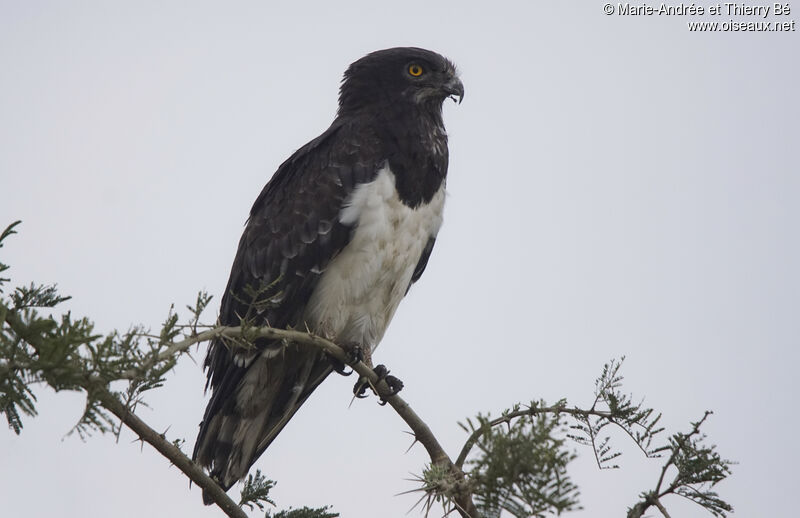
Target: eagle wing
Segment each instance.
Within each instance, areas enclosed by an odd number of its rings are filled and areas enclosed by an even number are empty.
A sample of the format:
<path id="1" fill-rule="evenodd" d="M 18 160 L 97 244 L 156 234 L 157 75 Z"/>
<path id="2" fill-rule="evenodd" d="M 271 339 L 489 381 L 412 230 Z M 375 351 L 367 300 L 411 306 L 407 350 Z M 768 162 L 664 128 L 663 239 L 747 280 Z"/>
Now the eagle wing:
<path id="1" fill-rule="evenodd" d="M 415 268 L 410 282 L 406 292 L 407 293 L 411 286 L 420 279 L 425 270 L 436 241 L 436 237 L 432 235 L 429 239 L 422 252 L 419 260 Z"/>
<path id="2" fill-rule="evenodd" d="M 236 327 L 245 319 L 252 325 L 268 325 L 276 328 L 301 327 L 305 307 L 325 268 L 349 242 L 352 228 L 338 219 L 348 197 L 357 185 L 371 181 L 379 167 L 377 142 L 368 135 L 355 135 L 350 126 L 335 123 L 326 132 L 300 149 L 281 165 L 256 200 L 240 242 L 221 304 L 219 323 Z M 193 455 L 226 490 L 246 473 L 252 463 L 265 449 L 318 384 L 331 372 L 330 363 L 318 352 L 263 339 L 257 341 L 255 349 L 241 349 L 219 340 L 212 341 L 205 362 L 212 394 L 202 422 Z"/>

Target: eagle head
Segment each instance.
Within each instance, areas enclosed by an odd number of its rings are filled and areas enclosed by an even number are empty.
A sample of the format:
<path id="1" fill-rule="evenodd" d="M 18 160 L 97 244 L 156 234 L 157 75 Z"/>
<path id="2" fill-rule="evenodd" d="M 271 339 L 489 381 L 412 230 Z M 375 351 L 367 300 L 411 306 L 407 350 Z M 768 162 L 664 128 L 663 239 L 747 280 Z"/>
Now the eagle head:
<path id="1" fill-rule="evenodd" d="M 362 108 L 386 108 L 400 104 L 410 104 L 440 112 L 443 101 L 449 97 L 460 103 L 464 95 L 464 88 L 453 63 L 441 55 L 425 49 L 410 47 L 397 47 L 373 52 L 352 63 L 346 71 L 343 78 L 339 96 L 339 113 L 356 111 Z"/>

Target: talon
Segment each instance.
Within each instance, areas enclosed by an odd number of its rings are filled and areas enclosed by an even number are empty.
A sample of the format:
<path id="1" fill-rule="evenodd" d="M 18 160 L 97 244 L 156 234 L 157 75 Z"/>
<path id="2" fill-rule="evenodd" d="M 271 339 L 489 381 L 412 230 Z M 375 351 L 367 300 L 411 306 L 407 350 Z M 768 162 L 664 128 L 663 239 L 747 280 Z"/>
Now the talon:
<path id="1" fill-rule="evenodd" d="M 332 356 L 326 353 L 326 356 L 334 371 L 343 376 L 349 376 L 353 373 L 353 369 L 346 371 L 345 364 Z"/>
<path id="2" fill-rule="evenodd" d="M 378 377 L 378 382 L 385 379 L 388 375 L 389 374 L 389 370 L 382 364 L 380 364 L 375 367 L 374 367 L 373 371 Z"/>
<path id="3" fill-rule="evenodd" d="M 391 392 L 385 397 L 390 397 L 395 395 L 402 390 L 404 385 L 402 381 L 396 377 L 389 374 L 389 370 L 384 365 L 380 364 L 372 369 L 378 378 L 377 382 L 385 381 Z M 370 387 L 377 395 L 377 392 L 367 377 L 360 377 L 353 389 L 354 396 L 357 398 L 367 398 L 366 390 Z M 386 405 L 386 399 L 381 396 L 379 404 Z"/>
<path id="4" fill-rule="evenodd" d="M 360 345 L 354 344 L 349 350 L 348 354 L 349 358 L 349 366 L 359 362 L 364 361 L 365 356 L 364 352 Z"/>
<path id="5" fill-rule="evenodd" d="M 390 388 L 391 392 L 387 397 L 394 396 L 402 390 L 404 386 L 403 382 L 395 376 L 387 375 L 384 378 L 384 380 Z M 383 407 L 387 402 L 385 398 L 381 397 L 379 403 Z"/>
<path id="6" fill-rule="evenodd" d="M 381 364 L 376 366 L 373 370 L 378 377 L 378 382 L 385 381 L 391 390 L 391 395 L 395 395 L 402 389 L 404 385 L 402 381 L 396 377 L 389 375 L 390 371 L 383 365 Z"/>
<path id="7" fill-rule="evenodd" d="M 368 379 L 364 377 L 360 377 L 354 386 L 353 391 L 354 397 L 361 399 L 368 397 L 366 393 L 367 389 L 371 387 Z"/>
<path id="8" fill-rule="evenodd" d="M 403 389 L 404 385 L 401 380 L 394 376 L 386 376 L 385 381 L 391 390 L 391 396 L 395 395 Z"/>

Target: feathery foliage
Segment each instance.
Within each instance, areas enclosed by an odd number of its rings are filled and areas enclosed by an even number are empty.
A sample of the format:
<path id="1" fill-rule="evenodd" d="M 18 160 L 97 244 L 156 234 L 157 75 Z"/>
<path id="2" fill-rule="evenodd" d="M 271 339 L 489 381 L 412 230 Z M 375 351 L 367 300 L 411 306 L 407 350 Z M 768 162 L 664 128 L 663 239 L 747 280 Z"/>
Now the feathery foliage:
<path id="1" fill-rule="evenodd" d="M 505 421 L 506 427 L 492 425 L 489 415 L 478 415 L 474 420 L 468 419 L 464 429 L 468 431 L 485 430 L 477 444 L 481 454 L 467 462 L 473 468 L 467 473 L 476 485 L 475 494 L 479 509 L 486 517 L 499 516 L 501 509 L 518 518 L 537 517 L 578 509 L 579 490 L 572 482 L 567 472 L 567 465 L 577 456 L 565 446 L 561 415 L 543 413 L 525 415 Z M 506 412 L 505 416 L 518 411 L 521 407 L 517 406 Z"/>
<path id="2" fill-rule="evenodd" d="M 648 458 L 658 457 L 662 451 L 666 449 L 665 445 L 653 446 L 653 441 L 664 429 L 658 426 L 661 417 L 660 413 L 656 414 L 653 409 L 644 407 L 642 403 L 634 403 L 632 396 L 623 393 L 621 389 L 623 378 L 620 372 L 624 357 L 619 360 L 614 360 L 604 365 L 601 375 L 595 380 L 595 397 L 588 413 L 574 416 L 576 422 L 570 426 L 572 431 L 568 436 L 580 444 L 592 447 L 598 467 L 602 469 L 618 468 L 618 464 L 610 464 L 622 453 L 613 449 L 610 444 L 610 438 L 605 432 L 606 428 L 613 425 L 625 431 Z M 592 413 L 598 409 L 602 412 Z"/>
<path id="3" fill-rule="evenodd" d="M 674 434 L 664 443 L 658 445 L 658 437 L 665 429 L 658 426 L 661 416 L 641 403 L 634 403 L 633 397 L 622 392 L 621 358 L 605 364 L 600 376 L 596 380 L 592 405 L 587 410 L 568 406 L 566 399 L 548 407 L 544 401 L 533 402 L 526 406 L 517 404 L 497 418 L 479 414 L 474 420 L 468 419 L 460 426 L 470 434 L 456 463 L 473 466 L 468 476 L 475 485 L 474 494 L 484 517 L 498 517 L 503 510 L 516 517 L 541 516 L 579 509 L 579 491 L 567 475 L 567 464 L 577 456 L 566 447 L 565 438 L 590 447 L 600 469 L 619 468 L 614 462 L 622 452 L 613 447 L 607 428 L 611 426 L 621 429 L 647 458 L 657 459 L 669 454 L 668 460 L 662 467 L 655 490 L 641 493 L 642 500 L 629 510 L 628 518 L 639 518 L 650 505 L 662 505 L 660 498 L 672 494 L 682 496 L 698 504 L 715 516 L 723 517 L 733 508 L 710 488 L 731 474 L 732 462 L 721 458 L 714 447 L 703 446 L 704 436 L 698 431 L 710 412 L 693 426 L 689 434 Z M 673 481 L 663 488 L 667 471 L 677 471 Z M 474 445 L 480 450 L 476 457 L 467 458 Z M 422 489 L 430 492 L 436 490 L 436 486 L 429 484 Z M 439 492 L 440 497 L 448 496 Z"/>
<path id="4" fill-rule="evenodd" d="M 710 512 L 714 516 L 724 518 L 727 512 L 732 512 L 732 506 L 718 497 L 720 496 L 711 488 L 731 474 L 732 461 L 722 459 L 716 451 L 714 445 L 704 445 L 706 437 L 699 429 L 712 412 L 707 411 L 700 420 L 692 424 L 692 429 L 688 434 L 676 433 L 670 437 L 668 443 L 662 450 L 671 452 L 667 462 L 662 466 L 661 473 L 655 488 L 641 493 L 642 500 L 628 510 L 628 518 L 639 518 L 651 506 L 660 506 L 662 497 L 672 494 L 680 495 L 696 503 Z M 675 473 L 671 481 L 664 486 L 667 473 Z"/>
<path id="5" fill-rule="evenodd" d="M 692 500 L 718 518 L 733 510 L 712 488 L 731 474 L 732 462 L 722 458 L 699 430 L 710 413 L 693 424 L 689 433 L 675 433 L 660 443 L 660 414 L 622 391 L 621 359 L 607 363 L 596 381 L 592 403 L 588 410 L 570 406 L 563 399 L 548 407 L 543 400 L 514 406 L 495 418 L 482 413 L 460 425 L 470 434 L 456 461 L 430 463 L 418 478 L 426 517 L 438 502 L 446 514 L 463 510 L 456 503 L 465 490 L 477 500 L 477 510 L 486 518 L 498 518 L 504 511 L 515 517 L 545 516 L 580 509 L 579 491 L 566 470 L 576 454 L 568 445 L 575 444 L 590 446 L 599 468 L 616 468 L 621 451 L 611 445 L 610 428 L 621 429 L 647 458 L 665 459 L 653 489 L 641 492 L 641 500 L 628 510 L 628 518 L 640 518 L 651 505 L 666 513 L 661 499 L 673 494 Z M 185 324 L 171 307 L 160 330 L 156 334 L 139 325 L 125 331 L 99 335 L 87 318 L 74 318 L 69 311 L 57 317 L 42 314 L 70 298 L 59 294 L 55 286 L 33 284 L 8 291 L 9 278 L 0 277 L 0 409 L 15 434 L 21 434 L 24 418 L 37 416 L 34 387 L 42 383 L 56 390 L 82 391 L 86 396 L 85 408 L 73 429 L 83 440 L 93 433 L 119 432 L 122 424 L 142 404 L 147 393 L 164 385 L 165 377 L 191 345 L 217 337 L 225 339 L 233 347 L 251 347 L 261 331 L 244 318 L 239 329 L 200 325 L 200 320 L 212 297 L 200 291 L 193 305 L 187 307 L 190 315 Z M 275 505 L 268 495 L 275 483 L 257 471 L 246 479 L 238 507 L 230 500 L 229 516 L 243 516 L 241 507 L 264 512 L 266 504 Z M 338 518 L 327 506 L 314 509 L 306 507 L 264 514 L 266 518 Z M 266 309 L 279 294 L 269 284 L 251 292 L 253 312 Z M 167 457 L 185 464 L 181 469 L 190 477 L 192 462 L 181 453 L 182 438 L 166 444 L 176 450 Z M 18 221 L 0 233 L 0 248 L 15 231 Z M 8 265 L 0 263 L 0 275 L 9 269 Z M 468 466 L 466 480 L 461 466 Z M 164 441 L 164 435 L 149 431 Z M 122 389 L 110 390 L 111 384 Z"/>
<path id="6" fill-rule="evenodd" d="M 147 392 L 162 386 L 166 376 L 181 356 L 188 353 L 186 347 L 179 347 L 175 341 L 197 337 L 201 316 L 212 297 L 200 291 L 193 306 L 186 306 L 190 314 L 187 324 L 180 324 L 179 314 L 171 307 L 159 332 L 153 333 L 141 326 L 135 326 L 123 333 L 114 331 L 104 336 L 95 332 L 93 324 L 86 318 L 74 319 L 69 311 L 58 318 L 41 314 L 40 310 L 53 308 L 70 298 L 59 295 L 55 286 L 37 285 L 16 288 L 6 295 L 4 289 L 10 279 L 0 277 L 0 413 L 4 413 L 10 427 L 17 435 L 23 431 L 23 416 L 33 417 L 37 415 L 33 387 L 44 383 L 55 390 L 83 391 L 86 396 L 84 411 L 69 433 L 76 433 L 84 440 L 94 432 L 119 433 L 121 424 L 104 405 L 103 394 L 109 392 L 121 402 L 129 413 L 133 413 Z M 276 505 L 269 497 L 269 490 L 275 485 L 258 471 L 245 480 L 240 505 L 263 511 L 265 503 Z M 279 512 L 274 518 L 334 518 L 339 515 L 325 507 L 317 509 L 306 508 Z M 18 221 L 0 233 L 0 249 L 6 238 L 14 234 Z M 126 383 L 122 390 L 109 391 L 111 382 Z M 171 445 L 180 450 L 184 439 L 175 439 Z M 8 271 L 8 265 L 0 263 L 0 273 Z"/>
<path id="7" fill-rule="evenodd" d="M 275 482 L 266 478 L 258 468 L 255 474 L 249 474 L 243 485 L 239 506 L 243 507 L 245 506 L 252 510 L 255 507 L 262 511 L 264 510 L 264 504 L 275 506 L 274 501 L 269 498 L 269 492 L 275 486 Z"/>
<path id="8" fill-rule="evenodd" d="M 304 507 L 296 509 L 289 508 L 288 510 L 283 510 L 273 515 L 268 512 L 264 518 L 337 518 L 341 516 L 337 513 L 329 511 L 329 506 L 324 506 L 320 508 L 311 508 L 304 506 Z"/>

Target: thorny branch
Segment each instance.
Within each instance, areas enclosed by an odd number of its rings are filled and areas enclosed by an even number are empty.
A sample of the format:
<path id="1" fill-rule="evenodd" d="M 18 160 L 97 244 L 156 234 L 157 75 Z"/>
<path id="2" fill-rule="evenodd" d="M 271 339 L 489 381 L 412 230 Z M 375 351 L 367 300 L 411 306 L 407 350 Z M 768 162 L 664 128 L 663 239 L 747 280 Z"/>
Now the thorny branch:
<path id="1" fill-rule="evenodd" d="M 669 494 L 677 494 L 688 498 L 696 503 L 700 503 L 715 516 L 725 516 L 725 512 L 732 510 L 731 506 L 716 497 L 717 495 L 709 490 L 702 491 L 696 488 L 694 484 L 714 484 L 725 478 L 729 471 L 730 461 L 722 461 L 713 451 L 713 447 L 699 447 L 698 442 L 704 438 L 700 431 L 701 426 L 712 412 L 706 411 L 701 419 L 693 424 L 692 429 L 688 434 L 678 433 L 671 438 L 671 453 L 667 461 L 663 465 L 654 490 L 642 493 L 642 500 L 636 503 L 628 512 L 627 518 L 641 518 L 646 510 L 652 506 L 657 508 L 665 518 L 671 518 L 660 499 Z M 681 457 L 693 457 L 694 462 L 712 460 L 704 469 L 700 469 L 693 473 L 686 473 L 682 467 L 680 461 Z M 676 467 L 678 472 L 673 480 L 666 488 L 662 490 L 666 474 L 670 467 Z"/>
<path id="2" fill-rule="evenodd" d="M 187 457 L 177 448 L 133 414 L 128 407 L 95 376 L 87 376 L 84 388 L 88 391 L 92 390 L 103 406 L 110 411 L 141 438 L 152 445 L 203 489 L 209 488 L 216 504 L 229 516 L 240 518 L 246 515 L 201 468 Z M 453 498 L 463 518 L 480 518 L 479 514 L 473 502 L 463 471 L 452 462 L 428 426 L 400 396 L 394 395 L 388 385 L 377 376 L 371 368 L 360 361 L 350 365 L 359 375 L 369 380 L 380 397 L 387 401 L 412 430 L 417 441 L 421 443 L 428 453 L 433 464 L 445 467 L 454 477 L 457 487 Z M 352 361 L 346 352 L 336 344 L 319 336 L 305 332 L 264 327 L 256 328 L 228 327 L 220 326 L 202 332 L 170 345 L 140 368 L 122 372 L 118 379 L 135 379 L 148 368 L 186 352 L 192 345 L 218 338 L 238 339 L 245 337 L 250 340 L 257 338 L 277 339 L 320 349 L 343 363 Z M 10 310 L 6 315 L 6 323 L 36 349 L 35 339 L 25 336 L 26 330 L 24 323 Z"/>
<path id="3" fill-rule="evenodd" d="M 185 455 L 178 447 L 150 427 L 121 402 L 119 398 L 105 387 L 95 386 L 95 393 L 103 406 L 107 409 L 144 441 L 148 443 L 179 469 L 193 482 L 206 491 L 213 499 L 215 504 L 228 516 L 232 518 L 247 518 L 247 514 L 235 503 L 219 485 L 204 472 L 202 468 Z"/>
<path id="4" fill-rule="evenodd" d="M 446 497 L 452 499 L 454 509 L 464 518 L 480 518 L 480 513 L 473 501 L 473 487 L 462 469 L 473 448 L 492 428 L 519 418 L 544 414 L 558 415 L 563 414 L 584 419 L 595 417 L 614 423 L 614 412 L 607 410 L 598 410 L 594 404 L 589 410 L 567 407 L 565 401 L 551 406 L 540 406 L 532 403 L 529 407 L 508 412 L 498 418 L 487 421 L 471 432 L 454 463 L 449 457 L 428 426 L 400 396 L 391 394 L 391 389 L 363 362 L 350 363 L 354 371 L 368 380 L 381 398 L 388 402 L 411 429 L 417 441 L 426 449 L 432 464 L 448 474 L 450 482 Z M 88 373 L 80 384 L 87 392 L 143 440 L 149 443 L 199 486 L 208 490 L 217 505 L 230 517 L 242 518 L 247 515 L 205 472 L 178 448 L 152 429 L 132 412 L 130 401 L 109 390 L 108 383 L 113 380 Z M 119 373 L 115 379 L 136 381 L 148 369 L 165 362 L 173 361 L 176 356 L 187 352 L 193 345 L 219 338 L 244 347 L 257 338 L 267 338 L 319 349 L 341 362 L 348 363 L 352 361 L 344 349 L 331 341 L 308 332 L 261 327 L 215 327 L 196 333 L 196 326 L 192 326 L 193 335 L 179 341 L 160 343 L 161 351 L 149 357 L 140 366 Z M 655 506 L 665 517 L 669 516 L 659 499 L 667 494 L 676 493 L 680 482 L 676 479 L 665 490 L 661 490 L 668 467 L 674 464 L 676 457 L 691 437 L 698 434 L 700 425 L 705 421 L 707 415 L 697 423 L 689 434 L 678 436 L 670 459 L 662 469 L 655 491 L 643 495 L 643 500 L 630 509 L 629 518 L 640 518 L 648 507 Z M 26 325 L 16 313 L 3 306 L 5 321 L 17 335 L 37 349 L 37 337 L 28 332 Z M 0 365 L 6 369 L 24 367 L 24 363 Z M 140 332 L 143 337 L 150 336 Z"/>
<path id="5" fill-rule="evenodd" d="M 229 516 L 239 518 L 246 516 L 240 507 L 196 464 L 171 443 L 140 420 L 133 411 L 141 393 L 136 387 L 159 387 L 165 373 L 174 366 L 177 358 L 195 344 L 219 338 L 232 347 L 251 347 L 256 339 L 263 338 L 319 349 L 340 362 L 347 363 L 372 385 L 378 395 L 390 404 L 411 429 L 417 441 L 423 445 L 431 460 L 430 473 L 436 474 L 422 489 L 428 497 L 427 509 L 434 500 L 450 502 L 449 512 L 456 511 L 464 518 L 479 518 L 485 509 L 487 491 L 472 471 L 468 477 L 463 470 L 471 451 L 498 425 L 507 424 L 511 433 L 512 421 L 528 417 L 568 415 L 585 424 L 572 427 L 590 436 L 599 463 L 619 454 L 608 455 L 607 439 L 598 446 L 594 444 L 594 437 L 605 424 L 615 424 L 622 427 L 647 454 L 672 449 L 670 459 L 662 468 L 655 490 L 642 494 L 642 499 L 629 512 L 629 518 L 640 518 L 648 507 L 656 507 L 665 516 L 669 516 L 659 499 L 668 494 L 683 496 L 705 507 L 718 517 L 731 508 L 711 491 L 700 491 L 693 484 L 715 483 L 727 476 L 729 463 L 720 459 L 711 449 L 697 447 L 693 438 L 708 415 L 696 423 L 689 435 L 676 434 L 670 445 L 652 450 L 644 447 L 658 430 L 653 428 L 658 419 L 650 418 L 652 409 L 643 410 L 617 391 L 621 378 L 618 374 L 619 362 L 608 363 L 597 383 L 608 410 L 596 409 L 600 394 L 589 410 L 568 407 L 564 400 L 550 406 L 533 402 L 523 409 L 518 405 L 493 420 L 479 417 L 480 426 L 470 426 L 471 432 L 454 463 L 428 426 L 401 397 L 397 395 L 363 362 L 351 363 L 351 356 L 334 342 L 308 332 L 249 326 L 227 327 L 217 326 L 198 333 L 196 324 L 189 326 L 191 335 L 177 342 L 176 318 L 172 312 L 164 331 L 157 337 L 138 330 L 128 333 L 124 338 L 126 345 L 138 337 L 147 339 L 151 349 L 149 354 L 135 356 L 139 362 L 123 361 L 119 370 L 99 368 L 76 351 L 62 358 L 56 366 L 27 378 L 29 382 L 45 381 L 57 388 L 83 389 L 87 394 L 87 410 L 83 418 L 93 427 L 105 432 L 110 417 L 102 414 L 101 407 L 110 412 L 142 439 L 158 450 L 194 482 L 208 491 L 218 506 Z M 52 331 L 51 320 L 33 320 L 26 322 L 18 312 L 0 303 L 0 316 L 12 333 L 8 338 L 16 345 L 0 364 L 0 379 L 19 371 L 36 372 L 43 352 L 52 354 L 52 341 L 58 339 L 58 334 L 41 334 L 42 324 Z M 693 478 L 688 478 L 680 472 L 668 487 L 662 490 L 667 470 L 693 456 L 705 465 L 693 471 Z M 128 393 L 111 392 L 108 384 L 119 380 L 130 380 Z M 20 341 L 31 345 L 33 356 L 16 355 Z M 85 344 L 92 355 L 98 352 L 89 343 L 102 337 L 88 336 L 75 342 Z M 633 425 L 643 426 L 644 434 L 634 434 L 629 428 Z M 124 349 L 112 354 L 112 363 L 123 353 Z M 561 507 L 568 509 L 571 501 L 567 497 Z M 47 372 L 59 372 L 57 378 L 49 378 Z M 566 483 L 567 494 L 575 487 Z M 475 497 L 480 502 L 480 509 L 474 504 Z M 82 331 L 91 334 L 90 326 Z M 57 380 L 66 375 L 67 382 Z M 484 456 L 489 451 L 482 445 Z M 32 406 L 27 413 L 35 413 Z M 531 500 L 521 501 L 522 506 Z"/>
<path id="6" fill-rule="evenodd" d="M 220 486 L 203 471 L 201 467 L 188 458 L 178 447 L 166 440 L 164 436 L 155 431 L 139 418 L 122 402 L 118 396 L 109 390 L 108 386 L 92 376 L 86 376 L 83 381 L 82 386 L 87 392 L 97 397 L 101 404 L 143 440 L 151 445 L 175 465 L 191 480 L 203 489 L 207 489 L 217 505 L 231 518 L 248 518 L 245 512 L 222 490 Z M 40 337 L 28 332 L 27 327 L 23 321 L 13 311 L 5 311 L 5 321 L 14 332 L 37 350 L 41 347 Z"/>
<path id="7" fill-rule="evenodd" d="M 588 410 L 584 410 L 577 408 L 568 408 L 564 405 L 557 405 L 546 407 L 539 407 L 534 405 L 522 410 L 507 413 L 486 423 L 485 425 L 475 429 L 465 443 L 455 463 L 457 467 L 462 468 L 471 450 L 480 439 L 484 435 L 492 428 L 499 425 L 510 423 L 513 419 L 541 414 L 565 414 L 584 417 L 593 416 L 601 417 L 609 419 L 614 416 L 610 412 L 592 409 Z"/>
<path id="8" fill-rule="evenodd" d="M 480 518 L 482 512 L 494 517 L 501 509 L 487 506 L 487 488 L 477 479 L 495 480 L 509 475 L 492 471 L 464 473 L 463 467 L 475 445 L 494 462 L 512 458 L 511 463 L 520 467 L 519 457 L 530 457 L 528 450 L 537 451 L 539 443 L 560 442 L 549 435 L 563 413 L 579 423 L 570 427 L 585 436 L 566 435 L 584 445 L 590 441 L 600 466 L 620 453 L 609 453 L 608 437 L 596 444 L 595 437 L 606 424 L 621 426 L 648 457 L 670 450 L 671 455 L 661 470 L 655 490 L 642 493 L 642 499 L 628 513 L 629 518 L 640 518 L 651 505 L 670 518 L 659 498 L 672 493 L 696 502 L 720 518 L 732 508 L 708 488 L 728 476 L 732 462 L 721 459 L 714 448 L 700 445 L 704 436 L 698 431 L 710 412 L 695 424 L 689 434 L 675 434 L 666 446 L 650 449 L 650 440 L 664 428 L 654 428 L 660 417 L 618 390 L 622 376 L 618 374 L 621 360 L 607 363 L 597 383 L 596 397 L 590 409 L 568 408 L 565 399 L 549 407 L 543 401 L 524 408 L 518 405 L 494 420 L 478 415 L 479 427 L 467 420 L 472 431 L 454 463 L 428 427 L 402 398 L 391 393 L 391 389 L 363 362 L 350 363 L 352 358 L 337 344 L 308 332 L 249 326 L 229 327 L 199 325 L 199 316 L 211 298 L 201 291 L 189 325 L 179 325 L 172 309 L 160 335 L 152 335 L 138 327 L 122 335 L 115 332 L 105 338 L 95 334 L 88 319 L 72 320 L 68 312 L 61 320 L 37 317 L 33 307 L 52 307 L 69 298 L 59 296 L 53 286 L 18 288 L 9 296 L 10 306 L 0 299 L 0 345 L 4 350 L 0 362 L 0 413 L 5 413 L 11 427 L 18 433 L 21 428 L 20 413 L 36 415 L 31 384 L 45 382 L 57 390 L 84 390 L 87 394 L 87 407 L 76 428 L 81 434 L 81 426 L 103 432 L 118 429 L 107 411 L 177 466 L 188 478 L 207 491 L 220 508 L 231 518 L 244 518 L 247 514 L 200 467 L 182 453 L 179 447 L 145 424 L 133 411 L 143 392 L 162 385 L 165 373 L 173 368 L 178 357 L 194 345 L 218 338 L 234 347 L 252 347 L 255 339 L 264 338 L 320 349 L 341 363 L 348 363 L 359 375 L 368 380 L 378 395 L 392 406 L 427 451 L 432 463 L 426 473 L 436 473 L 423 487 L 428 499 L 426 517 L 432 501 L 447 501 L 446 516 L 455 510 L 464 518 Z M 519 497 L 503 491 L 501 507 L 517 517 L 541 514 L 537 510 L 528 511 L 531 494 L 525 490 L 539 491 L 536 478 L 520 479 L 516 470 L 509 480 Z M 519 435 L 517 425 L 525 425 L 525 417 L 535 418 L 545 432 L 544 436 Z M 524 437 L 523 452 L 486 447 L 490 442 L 508 446 L 507 437 Z M 574 504 L 568 494 L 577 490 L 570 481 L 564 484 L 567 497 L 556 505 L 546 497 L 547 504 L 560 512 Z M 571 456 L 547 449 L 563 460 L 554 475 L 558 483 Z M 110 382 L 128 380 L 127 392 L 111 391 Z M 663 490 L 666 473 L 671 466 L 679 470 L 673 481 Z M 269 487 L 261 485 L 263 496 L 250 496 L 250 502 L 272 502 L 265 497 Z M 493 435 L 494 426 L 508 424 L 509 434 Z M 12 224 L 0 236 L 0 242 L 14 232 Z M 596 410 L 601 400 L 609 409 Z M 548 426 L 546 413 L 556 417 Z M 527 470 L 535 475 L 543 471 L 536 468 Z M 486 466 L 485 456 L 475 463 Z M 247 506 L 248 498 L 243 491 L 242 502 Z M 0 273 L 9 267 L 0 263 Z M 175 341 L 183 331 L 185 339 Z M 0 278 L 1 286 L 10 279 Z M 556 491 L 548 494 L 564 497 Z M 515 501 L 508 507 L 508 497 Z M 149 350 L 141 345 L 144 339 Z"/>

